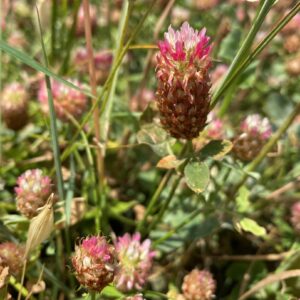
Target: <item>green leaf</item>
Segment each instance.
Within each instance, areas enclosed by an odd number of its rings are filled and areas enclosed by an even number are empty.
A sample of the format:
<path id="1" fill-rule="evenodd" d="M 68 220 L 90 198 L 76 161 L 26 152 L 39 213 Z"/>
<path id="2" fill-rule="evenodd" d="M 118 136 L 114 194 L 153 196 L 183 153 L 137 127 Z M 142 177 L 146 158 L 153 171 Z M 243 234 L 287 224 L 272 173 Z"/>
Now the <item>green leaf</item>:
<path id="1" fill-rule="evenodd" d="M 190 161 L 186 166 L 184 170 L 184 174 L 186 182 L 190 189 L 192 190 L 196 193 L 200 193 L 204 191 L 209 181 L 209 170 L 207 166 L 203 162 L 195 161 Z"/>
<path id="2" fill-rule="evenodd" d="M 155 124 L 147 124 L 142 127 L 142 128 L 137 134 L 137 139 L 139 143 L 149 145 L 156 154 L 160 156 L 164 156 L 170 154 L 171 150 L 169 145 L 169 141 L 167 132 L 161 127 Z"/>
<path id="3" fill-rule="evenodd" d="M 248 189 L 244 186 L 243 186 L 239 189 L 238 194 L 236 201 L 237 205 L 237 210 L 242 213 L 245 212 L 249 211 L 251 203 L 250 204 L 249 197 L 250 193 Z"/>
<path id="4" fill-rule="evenodd" d="M 213 140 L 203 147 L 203 148 L 200 152 L 200 153 L 203 158 L 212 157 L 217 160 L 219 160 L 223 159 L 226 154 L 230 152 L 233 146 L 232 142 L 228 140 Z"/>
<path id="5" fill-rule="evenodd" d="M 243 218 L 239 223 L 240 227 L 245 231 L 249 232 L 256 236 L 265 236 L 267 232 L 266 233 L 266 229 L 258 224 L 255 220 L 248 218 Z"/>
<path id="6" fill-rule="evenodd" d="M 124 296 L 124 294 L 119 291 L 114 287 L 112 285 L 108 285 L 110 286 L 106 286 L 102 291 L 101 294 L 102 296 L 111 298 L 116 299 L 123 298 Z"/>
<path id="7" fill-rule="evenodd" d="M 137 202 L 136 201 L 122 202 L 124 201 L 119 201 L 116 203 L 114 203 L 111 205 L 109 207 L 110 212 L 116 214 L 121 214 L 127 211 L 133 207 L 133 206 L 137 204 Z"/>
<path id="8" fill-rule="evenodd" d="M 0 40 L 0 49 L 2 50 L 11 56 L 18 59 L 23 63 L 38 71 L 39 71 L 63 84 L 67 85 L 69 87 L 82 92 L 83 93 L 88 96 L 94 98 L 92 94 L 85 90 L 80 89 L 79 87 L 57 75 L 51 71 L 47 68 L 43 66 L 31 57 L 25 53 L 8 45 L 7 43 L 2 40 Z"/>

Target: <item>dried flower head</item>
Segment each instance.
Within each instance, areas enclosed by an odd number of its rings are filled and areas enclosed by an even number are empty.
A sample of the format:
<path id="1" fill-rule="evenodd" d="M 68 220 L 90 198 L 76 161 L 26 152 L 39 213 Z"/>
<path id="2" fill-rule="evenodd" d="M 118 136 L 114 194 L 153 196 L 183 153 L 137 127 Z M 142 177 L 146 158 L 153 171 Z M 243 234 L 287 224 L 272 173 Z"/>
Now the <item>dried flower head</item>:
<path id="1" fill-rule="evenodd" d="M 80 117 L 84 112 L 86 108 L 87 103 L 87 99 L 85 95 L 81 92 L 65 85 L 57 81 L 52 80 L 51 84 L 51 88 L 53 99 L 55 111 L 59 119 L 63 121 L 68 121 L 69 119 L 68 114 L 76 118 Z M 41 104 L 42 109 L 45 113 L 49 114 L 48 97 L 47 90 L 45 81 L 42 81 L 38 93 L 38 98 Z M 76 80 L 70 80 L 76 87 L 81 87 L 80 83 Z"/>
<path id="2" fill-rule="evenodd" d="M 295 77 L 300 75 L 300 55 L 296 57 L 294 57 L 290 59 L 286 62 L 286 70 L 291 76 L 295 76 Z"/>
<path id="3" fill-rule="evenodd" d="M 155 256 L 155 252 L 151 250 L 151 241 L 147 239 L 141 243 L 141 237 L 140 233 L 136 233 L 131 236 L 130 234 L 126 233 L 123 237 L 118 237 L 117 241 L 115 245 L 118 258 L 119 261 L 118 268 L 115 280 L 116 284 L 116 287 L 122 291 L 129 291 L 133 289 L 141 290 L 147 281 L 152 265 L 153 257 Z"/>
<path id="4" fill-rule="evenodd" d="M 17 199 L 17 209 L 24 215 L 29 218 L 35 217 L 38 213 L 38 208 L 43 207 L 51 193 L 51 180 L 48 176 L 44 176 L 42 170 L 38 169 L 34 169 L 32 170 L 28 170 L 17 178 L 17 185 L 15 188 Z"/>
<path id="5" fill-rule="evenodd" d="M 241 124 L 241 131 L 248 134 L 256 136 L 259 136 L 261 139 L 266 140 L 271 136 L 272 132 L 272 128 L 270 122 L 266 117 L 262 118 L 259 114 L 254 114 L 246 117 L 244 121 Z"/>
<path id="6" fill-rule="evenodd" d="M 261 150 L 264 145 L 272 134 L 272 128 L 270 123 L 267 118 L 263 118 L 257 114 L 249 115 L 241 124 L 240 128 L 240 132 L 234 140 L 233 151 L 238 158 L 244 161 L 249 161 L 255 158 Z"/>
<path id="7" fill-rule="evenodd" d="M 294 53 L 298 52 L 298 51 L 300 47 L 300 35 L 295 33 L 293 33 L 284 38 L 284 43 L 283 45 L 285 49 L 288 53 Z"/>
<path id="8" fill-rule="evenodd" d="M 17 83 L 8 84 L 4 89 L 1 94 L 0 108 L 3 119 L 7 127 L 14 130 L 18 130 L 22 128 L 27 123 L 28 119 L 28 112 L 27 114 L 28 106 L 28 97 L 27 93 L 25 89 L 21 84 Z"/>
<path id="9" fill-rule="evenodd" d="M 8 271 L 10 275 L 14 275 L 15 276 L 19 274 L 21 272 L 23 264 L 23 259 L 25 251 L 25 249 L 23 246 L 16 244 L 12 242 L 5 242 L 0 244 L 0 265 L 2 268 L 7 267 L 9 268 Z"/>
<path id="10" fill-rule="evenodd" d="M 205 126 L 207 117 L 209 110 L 209 102 L 210 98 L 209 91 L 211 85 L 208 73 L 211 62 L 209 55 L 212 47 L 208 45 L 209 41 L 205 28 L 199 32 L 191 27 L 186 21 L 177 32 L 170 26 L 168 31 L 165 35 L 165 39 L 158 44 L 160 51 L 157 55 L 157 60 L 156 75 L 158 80 L 157 97 L 158 106 L 161 116 L 161 122 L 165 129 L 173 136 L 177 138 L 191 139 L 197 137 L 199 133 Z"/>
<path id="11" fill-rule="evenodd" d="M 216 284 L 211 273 L 210 272 L 206 270 L 202 270 L 194 269 L 188 274 L 184 277 L 184 280 L 182 286 L 182 290 L 184 295 L 187 300 L 208 300 L 213 299 L 216 288 Z"/>
<path id="12" fill-rule="evenodd" d="M 80 244 L 75 246 L 75 252 L 72 258 L 72 263 L 74 267 L 76 277 L 80 284 L 88 289 L 100 292 L 103 288 L 113 281 L 115 273 L 115 251 L 113 246 L 109 244 L 103 236 L 91 236 L 93 237 L 88 237 L 82 240 Z"/>
<path id="13" fill-rule="evenodd" d="M 291 208 L 291 222 L 296 232 L 300 232 L 300 202 L 297 202 L 293 204 Z"/>

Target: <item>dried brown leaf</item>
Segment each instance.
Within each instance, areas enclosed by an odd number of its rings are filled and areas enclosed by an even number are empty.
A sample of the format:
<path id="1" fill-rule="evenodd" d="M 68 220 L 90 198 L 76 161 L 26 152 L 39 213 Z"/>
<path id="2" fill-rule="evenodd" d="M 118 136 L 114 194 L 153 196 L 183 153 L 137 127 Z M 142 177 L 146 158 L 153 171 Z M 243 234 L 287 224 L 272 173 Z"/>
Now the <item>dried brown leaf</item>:
<path id="1" fill-rule="evenodd" d="M 4 287 L 7 282 L 7 281 L 9 274 L 9 267 L 2 267 L 4 268 L 0 267 L 1 268 L 2 268 L 0 274 L 0 289 Z"/>
<path id="2" fill-rule="evenodd" d="M 278 281 L 281 281 L 292 277 L 296 277 L 300 276 L 300 269 L 294 269 L 296 270 L 292 270 L 284 271 L 280 273 L 272 274 L 268 276 L 254 285 L 251 289 L 242 295 L 239 299 L 240 300 L 244 300 L 248 298 L 254 294 L 258 291 L 266 286 Z"/>
<path id="3" fill-rule="evenodd" d="M 159 168 L 166 169 L 173 169 L 178 167 L 183 161 L 184 160 L 178 160 L 175 155 L 169 155 L 164 157 L 157 163 L 157 167 Z"/>
<path id="4" fill-rule="evenodd" d="M 54 194 L 51 194 L 45 206 L 42 207 L 39 214 L 31 220 L 28 233 L 25 252 L 25 258 L 27 258 L 30 252 L 50 236 L 54 226 L 53 206 L 54 200 Z"/>

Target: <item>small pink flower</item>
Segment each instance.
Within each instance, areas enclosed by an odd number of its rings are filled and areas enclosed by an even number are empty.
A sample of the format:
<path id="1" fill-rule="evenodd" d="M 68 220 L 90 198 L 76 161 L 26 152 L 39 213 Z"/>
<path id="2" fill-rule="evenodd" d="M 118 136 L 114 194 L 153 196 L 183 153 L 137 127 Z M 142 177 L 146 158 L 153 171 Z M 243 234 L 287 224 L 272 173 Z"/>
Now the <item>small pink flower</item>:
<path id="1" fill-rule="evenodd" d="M 207 69 L 211 62 L 209 55 L 211 51 L 211 46 L 208 45 L 210 38 L 206 34 L 206 30 L 204 27 L 201 31 L 195 30 L 186 22 L 184 22 L 179 31 L 176 31 L 170 26 L 164 37 L 166 38 L 158 43 L 160 51 L 157 55 L 157 60 L 160 68 L 164 68 L 170 71 L 169 80 L 171 82 L 175 72 L 187 72 L 187 68 L 191 67 L 193 68 L 197 67 Z M 161 72 L 157 72 L 158 79 L 162 76 Z"/>
<path id="2" fill-rule="evenodd" d="M 55 111 L 59 119 L 63 121 L 69 121 L 69 114 L 75 118 L 80 117 L 84 112 L 86 108 L 87 103 L 87 99 L 85 95 L 81 92 L 65 85 L 57 81 L 53 80 L 51 82 L 51 88 L 53 99 Z M 38 98 L 41 104 L 42 109 L 45 113 L 49 113 L 48 99 L 48 95 L 45 81 L 42 81 L 38 93 Z M 81 87 L 80 83 L 76 80 L 71 80 L 69 81 L 79 88 Z"/>
<path id="3" fill-rule="evenodd" d="M 271 136 L 272 132 L 272 127 L 267 117 L 263 118 L 258 114 L 254 114 L 246 117 L 246 119 L 241 123 L 241 127 L 240 127 L 242 132 L 252 135 L 258 135 L 261 139 L 266 140 Z"/>
<path id="4" fill-rule="evenodd" d="M 129 291 L 133 289 L 141 290 L 145 284 L 148 278 L 152 265 L 153 259 L 155 255 L 155 251 L 151 251 L 151 241 L 147 239 L 141 243 L 141 237 L 140 233 L 136 233 L 131 236 L 131 235 L 127 233 L 121 237 L 118 237 L 117 241 L 115 244 L 117 254 L 119 262 L 118 269 L 115 280 L 116 284 L 116 287 L 122 291 Z"/>
<path id="5" fill-rule="evenodd" d="M 291 222 L 295 230 L 295 231 L 300 232 L 300 202 L 295 202 L 291 208 Z"/>
<path id="6" fill-rule="evenodd" d="M 113 246 L 107 243 L 105 237 L 101 236 L 93 236 L 83 239 L 81 244 L 75 246 L 75 252 L 71 259 L 73 265 L 75 269 L 75 274 L 77 279 L 81 285 L 89 289 L 94 290 L 99 292 L 106 286 L 113 281 L 115 273 L 115 251 Z"/>
<path id="7" fill-rule="evenodd" d="M 39 208 L 45 205 L 47 200 L 50 195 L 51 191 L 51 180 L 48 176 L 44 176 L 42 170 L 38 169 L 34 169 L 32 170 L 28 170 L 17 178 L 17 185 L 15 188 L 17 199 L 17 208 L 21 213 L 29 218 L 36 216 Z"/>

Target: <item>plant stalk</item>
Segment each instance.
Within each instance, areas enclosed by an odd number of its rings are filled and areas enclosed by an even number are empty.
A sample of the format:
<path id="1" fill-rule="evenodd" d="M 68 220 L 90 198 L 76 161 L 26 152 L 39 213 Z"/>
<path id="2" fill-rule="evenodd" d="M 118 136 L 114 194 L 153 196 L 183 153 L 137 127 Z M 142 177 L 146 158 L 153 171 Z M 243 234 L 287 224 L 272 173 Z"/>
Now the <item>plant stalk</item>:
<path id="1" fill-rule="evenodd" d="M 96 76 L 93 51 L 92 40 L 91 25 L 90 12 L 89 8 L 90 8 L 89 0 L 83 0 L 84 20 L 85 34 L 87 51 L 88 55 L 89 70 L 89 74 L 91 90 L 92 93 L 96 98 L 97 94 L 97 87 Z M 104 160 L 102 152 L 100 148 L 96 148 L 97 162 L 97 168 L 100 186 L 100 189 L 102 189 L 104 182 Z M 93 104 L 95 107 L 93 114 L 95 136 L 98 141 L 100 141 L 100 127 L 99 112 L 99 108 L 97 104 L 95 99 L 93 99 Z"/>

